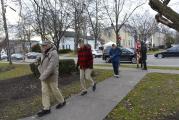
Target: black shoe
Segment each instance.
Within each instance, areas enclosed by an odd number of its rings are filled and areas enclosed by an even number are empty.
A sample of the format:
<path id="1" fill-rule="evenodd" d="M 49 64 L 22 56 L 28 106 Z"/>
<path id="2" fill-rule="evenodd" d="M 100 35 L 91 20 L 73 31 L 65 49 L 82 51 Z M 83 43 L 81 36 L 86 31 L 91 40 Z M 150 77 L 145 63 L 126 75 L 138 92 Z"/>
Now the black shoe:
<path id="1" fill-rule="evenodd" d="M 42 110 L 39 112 L 37 114 L 38 117 L 41 117 L 50 113 L 51 112 L 50 109 L 48 110 Z"/>
<path id="2" fill-rule="evenodd" d="M 56 109 L 59 109 L 65 106 L 66 105 L 66 101 L 62 102 L 64 103 L 59 103 L 56 107 Z"/>
<path id="3" fill-rule="evenodd" d="M 143 68 L 142 70 L 147 70 L 147 68 Z"/>
<path id="4" fill-rule="evenodd" d="M 81 94 L 81 96 L 83 96 L 87 94 L 87 91 L 83 91 Z"/>
<path id="5" fill-rule="evenodd" d="M 92 88 L 93 91 L 97 90 L 96 89 L 96 84 L 95 82 Z"/>

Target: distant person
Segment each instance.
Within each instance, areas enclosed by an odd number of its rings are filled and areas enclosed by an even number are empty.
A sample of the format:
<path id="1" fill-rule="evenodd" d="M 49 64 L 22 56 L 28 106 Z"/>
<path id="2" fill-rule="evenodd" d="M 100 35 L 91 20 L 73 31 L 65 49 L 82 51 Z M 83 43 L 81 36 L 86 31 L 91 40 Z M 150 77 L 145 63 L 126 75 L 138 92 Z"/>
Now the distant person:
<path id="1" fill-rule="evenodd" d="M 39 112 L 37 114 L 38 117 L 41 117 L 45 115 L 50 113 L 50 93 L 53 93 L 54 97 L 56 98 L 59 103 L 58 105 L 57 103 L 56 109 L 63 108 L 61 107 L 65 106 L 66 102 L 60 91 L 58 87 L 58 78 L 59 72 L 58 74 L 59 64 L 59 58 L 57 52 L 56 47 L 52 45 L 49 41 L 45 41 L 44 43 L 43 41 L 41 48 L 42 48 L 42 52 L 43 54 L 40 60 L 40 63 L 38 68 L 40 73 L 40 75 L 39 80 L 41 81 L 42 91 L 42 101 L 43 109 Z"/>
<path id="2" fill-rule="evenodd" d="M 137 68 L 139 68 L 139 64 L 141 61 L 141 43 L 138 39 L 136 42 L 135 50 L 136 56 Z"/>
<path id="3" fill-rule="evenodd" d="M 146 64 L 147 56 L 147 47 L 145 43 L 143 41 L 141 44 L 141 66 L 143 70 L 147 70 L 147 62 Z"/>
<path id="4" fill-rule="evenodd" d="M 111 62 L 112 62 L 114 72 L 114 76 L 117 77 L 119 77 L 119 69 L 120 61 L 121 49 L 119 48 L 114 44 L 112 44 L 112 48 L 111 48 L 109 53 Z"/>
<path id="5" fill-rule="evenodd" d="M 85 79 L 89 80 L 91 81 L 92 89 L 94 92 L 96 89 L 96 82 L 94 82 L 94 81 L 91 76 L 91 75 L 93 68 L 93 57 L 91 47 L 90 45 L 85 45 L 83 41 L 80 42 L 80 47 L 78 51 L 78 54 L 77 67 L 79 66 L 80 68 L 80 81 L 82 90 L 81 94 L 83 97 L 86 93 L 87 95 L 87 91 Z"/>

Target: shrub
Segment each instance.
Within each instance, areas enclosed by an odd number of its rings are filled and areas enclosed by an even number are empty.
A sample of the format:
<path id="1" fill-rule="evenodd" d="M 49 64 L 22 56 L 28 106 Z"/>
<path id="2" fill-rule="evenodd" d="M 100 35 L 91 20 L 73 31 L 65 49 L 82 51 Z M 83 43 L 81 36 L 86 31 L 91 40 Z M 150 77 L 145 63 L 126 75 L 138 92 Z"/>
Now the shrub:
<path id="1" fill-rule="evenodd" d="M 32 52 L 37 52 L 41 53 L 41 48 L 39 44 L 35 44 L 37 45 L 33 45 L 31 49 Z"/>
<path id="2" fill-rule="evenodd" d="M 60 75 L 65 74 L 70 74 L 75 71 L 75 61 L 72 59 L 65 59 L 63 60 L 59 60 L 59 73 Z M 38 69 L 38 65 L 34 63 L 31 63 L 30 66 L 30 68 L 33 74 L 36 78 L 39 78 L 40 74 L 40 73 Z"/>
<path id="3" fill-rule="evenodd" d="M 69 74 L 75 71 L 75 61 L 72 59 L 62 59 L 64 60 L 60 60 L 59 63 L 59 74 Z"/>
<path id="4" fill-rule="evenodd" d="M 165 49 L 165 45 L 161 45 L 157 47 L 160 49 Z"/>
<path id="5" fill-rule="evenodd" d="M 68 53 L 73 51 L 70 49 L 61 49 L 63 50 L 59 50 L 59 53 L 63 54 Z"/>
<path id="6" fill-rule="evenodd" d="M 40 73 L 38 69 L 38 65 L 34 63 L 31 63 L 30 66 L 30 68 L 33 74 L 36 78 L 39 78 L 40 77 Z"/>

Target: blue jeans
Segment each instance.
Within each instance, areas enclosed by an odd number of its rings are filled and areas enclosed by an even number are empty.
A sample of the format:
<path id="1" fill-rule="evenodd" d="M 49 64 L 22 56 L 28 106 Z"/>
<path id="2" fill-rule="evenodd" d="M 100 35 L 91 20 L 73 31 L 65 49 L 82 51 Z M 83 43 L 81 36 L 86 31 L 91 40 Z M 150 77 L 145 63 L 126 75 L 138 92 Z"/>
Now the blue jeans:
<path id="1" fill-rule="evenodd" d="M 113 61 L 112 62 L 114 73 L 115 75 L 119 75 L 119 62 Z"/>

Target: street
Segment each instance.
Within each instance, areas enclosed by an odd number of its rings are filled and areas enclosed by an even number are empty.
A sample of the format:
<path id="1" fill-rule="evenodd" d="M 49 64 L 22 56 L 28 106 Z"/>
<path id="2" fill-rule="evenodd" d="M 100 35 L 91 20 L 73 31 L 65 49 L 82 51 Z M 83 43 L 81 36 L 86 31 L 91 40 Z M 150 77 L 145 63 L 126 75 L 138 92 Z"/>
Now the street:
<path id="1" fill-rule="evenodd" d="M 150 66 L 168 66 L 175 67 L 179 67 L 179 57 L 164 58 L 160 59 L 156 58 L 152 55 L 148 55 L 147 58 L 147 65 Z M 103 58 L 94 58 L 94 64 L 106 64 L 104 60 L 101 59 Z M 75 61 L 76 62 L 77 62 L 77 58 L 75 57 L 67 57 L 61 56 L 58 58 L 63 59 L 74 59 Z M 27 59 L 26 58 L 25 63 L 29 63 L 34 62 L 34 60 Z M 15 63 L 24 63 L 23 61 L 12 61 Z M 127 63 L 125 64 L 129 64 L 131 63 Z M 121 63 L 124 64 L 126 63 Z"/>
<path id="2" fill-rule="evenodd" d="M 164 58 L 160 59 L 154 57 L 154 55 L 148 55 L 147 58 L 147 62 L 148 66 L 166 66 L 179 67 L 179 57 Z M 94 64 L 106 64 L 104 60 L 101 59 L 103 58 L 94 58 Z M 60 57 L 60 59 L 74 59 L 76 62 L 77 58 L 73 57 Z"/>

